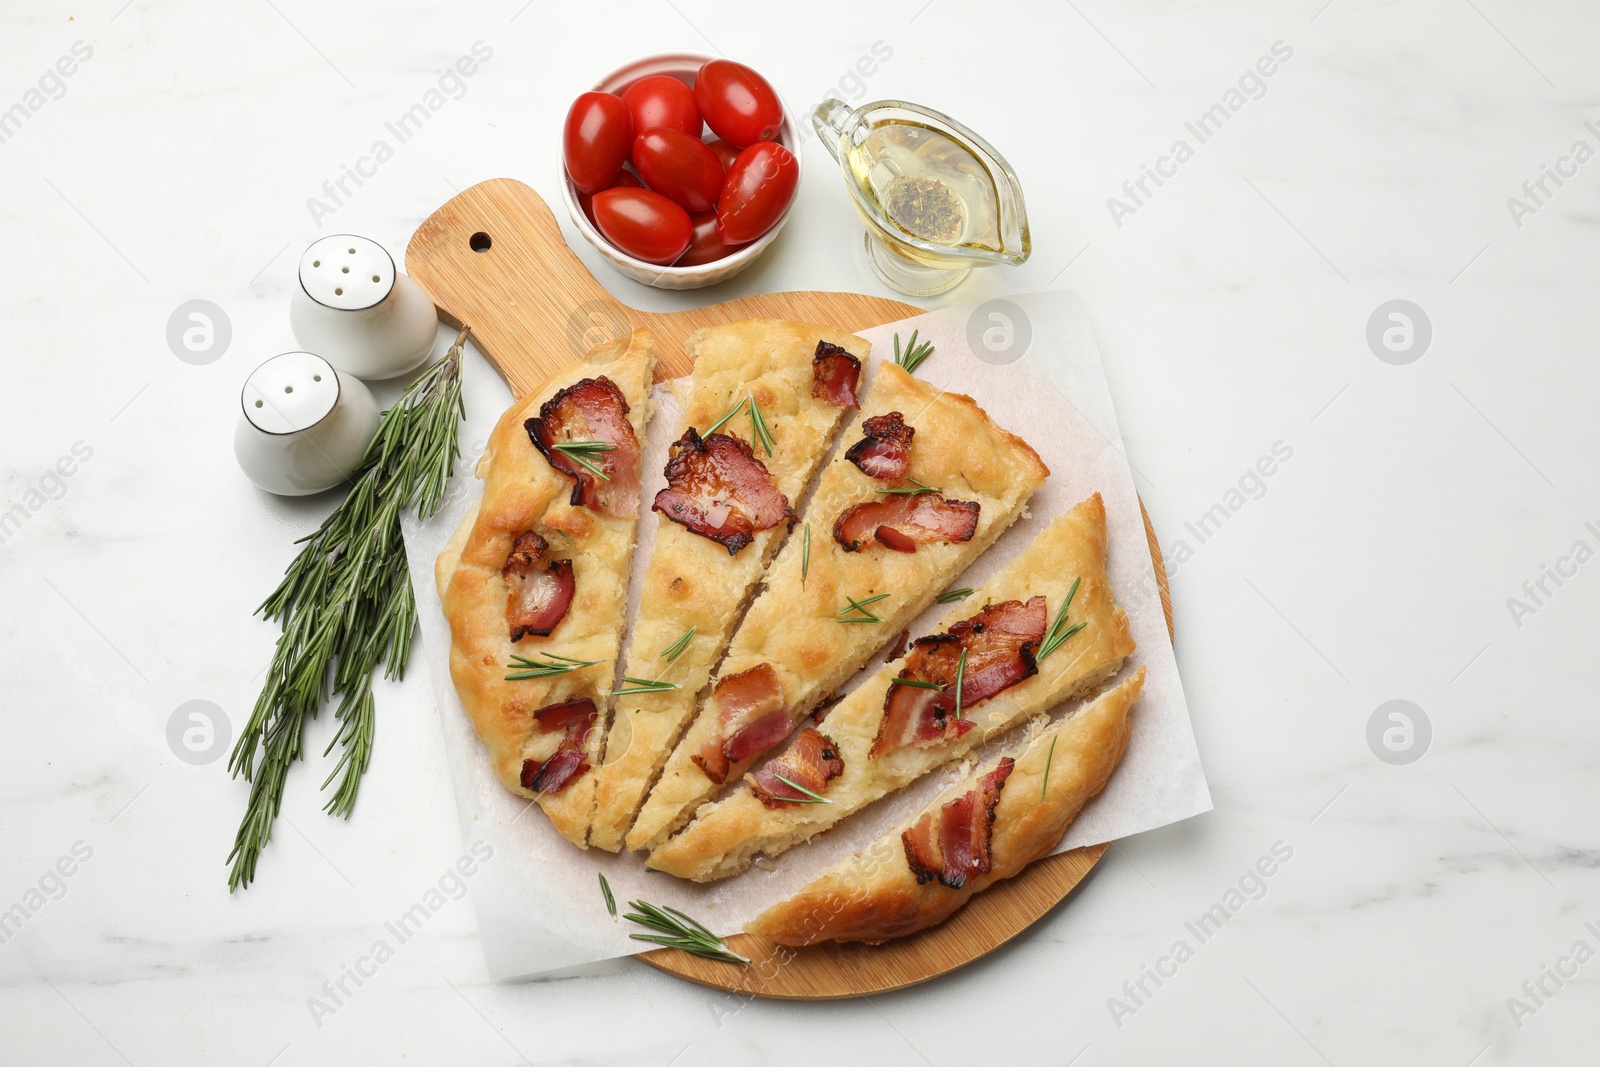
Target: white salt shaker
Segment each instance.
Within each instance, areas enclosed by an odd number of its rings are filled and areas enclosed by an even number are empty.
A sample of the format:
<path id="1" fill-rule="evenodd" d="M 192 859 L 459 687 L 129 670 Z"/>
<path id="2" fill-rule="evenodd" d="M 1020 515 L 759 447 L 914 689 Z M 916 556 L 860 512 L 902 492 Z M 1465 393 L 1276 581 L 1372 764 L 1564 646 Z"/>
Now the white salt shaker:
<path id="1" fill-rule="evenodd" d="M 358 467 L 380 423 L 379 405 L 366 385 L 354 376 L 340 373 L 323 357 L 304 351 L 284 353 L 266 361 L 248 376 L 242 391 L 242 413 L 235 432 L 235 451 L 240 467 L 260 488 L 279 495 L 297 496 L 320 492 L 344 482 Z"/>
<path id="2" fill-rule="evenodd" d="M 431 354 L 438 327 L 434 304 L 416 283 L 398 271 L 391 256 L 381 245 L 369 239 L 351 235 L 331 235 L 309 245 L 299 263 L 299 287 L 291 299 L 291 326 L 298 345 L 322 356 L 340 370 L 363 379 L 376 380 L 396 377 L 420 366 Z"/>

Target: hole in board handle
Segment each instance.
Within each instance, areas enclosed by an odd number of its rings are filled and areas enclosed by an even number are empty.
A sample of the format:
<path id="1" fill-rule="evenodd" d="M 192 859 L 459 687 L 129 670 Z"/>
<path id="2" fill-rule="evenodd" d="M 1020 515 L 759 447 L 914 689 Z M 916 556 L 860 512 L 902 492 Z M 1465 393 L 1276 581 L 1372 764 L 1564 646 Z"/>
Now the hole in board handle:
<path id="1" fill-rule="evenodd" d="M 469 239 L 469 245 L 473 251 L 480 253 L 484 253 L 490 250 L 492 243 L 490 235 L 485 232 L 480 231 L 473 234 Z"/>

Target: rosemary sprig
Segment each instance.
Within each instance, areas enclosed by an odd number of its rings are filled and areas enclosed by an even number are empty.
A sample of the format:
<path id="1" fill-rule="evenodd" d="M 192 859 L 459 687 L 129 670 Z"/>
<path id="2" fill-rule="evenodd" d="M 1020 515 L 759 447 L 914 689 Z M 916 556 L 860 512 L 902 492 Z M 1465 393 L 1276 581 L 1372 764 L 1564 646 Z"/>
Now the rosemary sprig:
<path id="1" fill-rule="evenodd" d="M 767 421 L 752 393 L 749 397 L 749 405 L 753 434 L 755 438 L 759 440 L 769 457 L 774 454 L 775 440 Z"/>
<path id="2" fill-rule="evenodd" d="M 1069 627 L 1065 626 L 1067 613 L 1081 582 L 1081 577 L 1075 579 L 1061 607 L 1046 633 L 1040 646 L 1036 661 L 1042 662 L 1068 639 L 1087 626 L 1085 622 L 1079 622 Z"/>
<path id="3" fill-rule="evenodd" d="M 617 919 L 617 906 L 611 888 L 603 872 L 597 872 L 599 883 L 608 913 L 613 919 Z"/>
<path id="4" fill-rule="evenodd" d="M 446 356 L 421 373 L 383 415 L 345 498 L 314 532 L 299 541 L 302 547 L 258 613 L 282 626 L 275 652 L 249 720 L 230 756 L 230 772 L 251 782 L 247 806 L 228 857 L 230 890 L 250 885 L 280 809 L 289 767 L 302 756 L 305 721 L 336 697 L 338 729 L 324 756 L 339 746 L 342 754 L 323 785 L 339 782 L 324 808 L 331 815 L 349 817 L 372 752 L 376 708 L 371 689 L 372 673 L 381 665 L 387 678 L 402 678 L 409 657 L 417 612 L 400 531 L 400 514 L 408 509 L 425 519 L 437 510 L 458 454 L 457 435 L 464 408 L 461 397 L 461 366 L 467 329 L 460 331 Z"/>
<path id="5" fill-rule="evenodd" d="M 891 680 L 891 684 L 919 688 L 942 691 L 946 689 L 946 684 L 944 683 L 911 678 L 896 677 Z"/>
<path id="6" fill-rule="evenodd" d="M 962 600 L 971 595 L 975 590 L 971 587 L 962 587 L 948 590 L 940 594 L 935 598 L 937 603 L 948 604 Z"/>
<path id="7" fill-rule="evenodd" d="M 870 610 L 868 606 L 879 601 L 886 599 L 890 594 L 884 593 L 866 597 L 859 600 L 847 595 L 848 606 L 835 613 L 840 616 L 837 621 L 844 623 L 881 623 L 883 619 Z M 851 612 L 860 612 L 860 617 L 845 617 Z"/>
<path id="8" fill-rule="evenodd" d="M 789 803 L 819 803 L 832 804 L 833 800 L 812 791 L 783 775 L 774 773 L 773 777 L 778 781 L 802 793 L 805 798 L 792 798 L 784 797 L 779 799 Z"/>
<path id="9" fill-rule="evenodd" d="M 1056 743 L 1060 736 L 1058 735 L 1052 737 L 1041 787 L 1041 804 L 1046 798 L 1050 772 L 1053 761 L 1053 755 Z"/>
<path id="10" fill-rule="evenodd" d="M 918 345 L 918 331 L 914 331 L 903 353 L 898 332 L 894 336 L 894 362 L 905 370 L 909 374 L 914 372 L 933 352 L 933 343 L 925 341 Z"/>
<path id="11" fill-rule="evenodd" d="M 665 658 L 669 664 L 675 661 L 686 649 L 696 634 L 698 627 L 691 626 L 677 639 L 659 654 L 659 658 Z"/>
<path id="12" fill-rule="evenodd" d="M 680 688 L 678 683 L 656 680 L 635 678 L 627 676 L 623 676 L 622 680 L 627 687 L 613 690 L 613 696 L 625 696 L 670 691 Z"/>
<path id="13" fill-rule="evenodd" d="M 679 949 L 704 958 L 735 963 L 750 963 L 749 959 L 731 950 L 705 926 L 677 909 L 657 906 L 641 900 L 629 901 L 629 906 L 635 910 L 624 915 L 625 919 L 659 932 L 654 934 L 632 933 L 630 938 Z"/>
<path id="14" fill-rule="evenodd" d="M 721 418 L 705 431 L 705 436 L 709 436 L 717 431 L 743 409 L 748 401 L 748 397 L 740 401 Z"/>
<path id="15" fill-rule="evenodd" d="M 942 492 L 940 488 L 927 485 L 912 477 L 913 486 L 905 487 L 881 488 L 875 490 L 876 494 L 889 495 L 913 495 L 934 494 Z"/>
<path id="16" fill-rule="evenodd" d="M 616 446 L 606 442 L 595 440 L 576 441 L 557 443 L 554 448 L 604 481 L 610 478 L 601 467 L 592 460 L 591 456 L 615 450 Z"/>
<path id="17" fill-rule="evenodd" d="M 585 661 L 547 653 L 542 660 L 516 655 L 512 655 L 512 662 L 506 664 L 506 669 L 515 672 L 505 675 L 505 680 L 522 680 L 547 678 L 564 674 L 597 664 L 602 661 Z"/>
<path id="18" fill-rule="evenodd" d="M 954 685 L 955 691 L 954 719 L 958 721 L 962 720 L 964 676 L 967 655 L 967 651 L 964 647 L 959 656 L 957 673 Z"/>
<path id="19" fill-rule="evenodd" d="M 802 563 L 802 584 L 803 586 L 808 574 L 810 555 L 811 539 L 809 523 L 806 523 L 803 528 Z"/>

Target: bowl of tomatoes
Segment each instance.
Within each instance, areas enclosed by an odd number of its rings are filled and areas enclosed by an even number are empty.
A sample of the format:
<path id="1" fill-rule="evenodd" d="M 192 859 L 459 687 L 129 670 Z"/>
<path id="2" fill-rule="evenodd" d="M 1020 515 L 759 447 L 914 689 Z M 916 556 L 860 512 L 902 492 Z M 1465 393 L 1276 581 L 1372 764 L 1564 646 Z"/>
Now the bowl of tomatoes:
<path id="1" fill-rule="evenodd" d="M 613 267 L 636 281 L 663 289 L 694 289 L 721 282 L 749 266 L 771 244 L 786 221 L 798 187 L 800 166 L 796 128 L 788 111 L 769 83 L 751 67 L 693 51 L 645 56 L 611 72 L 572 104 L 563 129 L 562 194 L 575 227 Z"/>

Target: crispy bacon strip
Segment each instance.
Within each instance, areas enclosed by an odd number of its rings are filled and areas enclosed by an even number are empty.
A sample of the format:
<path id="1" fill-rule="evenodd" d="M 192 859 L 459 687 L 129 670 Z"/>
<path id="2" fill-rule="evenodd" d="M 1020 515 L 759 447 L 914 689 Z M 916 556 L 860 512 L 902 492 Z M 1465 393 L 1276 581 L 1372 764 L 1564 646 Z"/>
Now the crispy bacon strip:
<path id="1" fill-rule="evenodd" d="M 925 813 L 901 835 L 909 867 L 920 885 L 935 879 L 948 888 L 961 889 L 970 878 L 988 873 L 992 868 L 991 833 L 1000 793 L 1014 766 L 1014 759 L 1006 757 L 990 772 L 980 778 L 973 789 L 941 805 L 938 811 Z"/>
<path id="2" fill-rule="evenodd" d="M 547 795 L 560 792 L 575 779 L 591 769 L 587 757 L 587 739 L 599 715 L 592 700 L 583 698 L 539 709 L 534 715 L 542 732 L 565 729 L 566 735 L 555 752 L 544 761 L 525 760 L 521 768 L 520 783 L 524 789 Z"/>
<path id="3" fill-rule="evenodd" d="M 529 634 L 541 637 L 549 636 L 570 608 L 575 592 L 575 581 L 571 560 L 552 560 L 541 569 L 542 556 L 549 549 L 546 540 L 535 531 L 526 531 L 518 536 L 502 570 L 502 576 L 507 586 L 506 618 L 512 643 Z"/>
<path id="4" fill-rule="evenodd" d="M 745 774 L 745 782 L 753 794 L 768 808 L 788 807 L 815 801 L 795 786 L 816 793 L 823 792 L 831 780 L 843 773 L 844 763 L 836 745 L 826 736 L 813 727 L 799 732 L 794 741 L 781 757 L 768 761 L 759 771 Z"/>
<path id="5" fill-rule="evenodd" d="M 554 469 L 575 480 L 569 503 L 573 506 L 585 506 L 617 516 L 632 516 L 638 508 L 640 488 L 638 473 L 639 442 L 627 417 L 630 408 L 619 388 L 608 377 L 587 378 L 557 393 L 541 406 L 539 416 L 527 419 L 524 426 L 534 444 Z M 614 447 L 609 451 L 584 453 L 581 458 L 604 473 L 603 479 L 573 457 L 557 449 L 558 444 L 596 440 Z"/>
<path id="6" fill-rule="evenodd" d="M 703 439 L 692 426 L 672 446 L 665 473 L 668 484 L 656 497 L 652 509 L 694 532 L 724 545 L 733 556 L 754 540 L 754 534 L 786 520 L 792 523 L 797 518 L 785 496 L 778 490 L 768 470 L 744 440 L 716 432 Z"/>
<path id="7" fill-rule="evenodd" d="M 963 542 L 971 539 L 976 529 L 980 508 L 977 502 L 951 500 L 938 493 L 925 493 L 916 495 L 900 495 L 884 500 L 875 500 L 853 505 L 840 514 L 834 529 L 834 538 L 847 551 L 855 551 L 874 544 L 904 552 L 914 552 L 918 543 L 947 542 Z"/>
<path id="8" fill-rule="evenodd" d="M 713 782 L 725 782 L 732 765 L 759 754 L 786 738 L 793 726 L 775 670 L 768 664 L 761 665 L 721 679 L 713 690 L 711 699 L 718 707 L 720 738 L 705 744 L 691 758 Z"/>
<path id="9" fill-rule="evenodd" d="M 812 396 L 844 409 L 858 407 L 857 390 L 861 367 L 860 360 L 843 348 L 825 341 L 819 340 L 813 360 L 813 379 Z"/>
<path id="10" fill-rule="evenodd" d="M 884 481 L 895 481 L 905 477 L 909 465 L 910 449 L 915 429 L 905 424 L 901 412 L 895 411 L 865 419 L 862 425 L 864 437 L 848 449 L 845 457 L 870 477 Z"/>
<path id="11" fill-rule="evenodd" d="M 962 737 L 974 724 L 967 712 L 976 705 L 1038 672 L 1034 654 L 1045 633 L 1047 622 L 1046 599 L 1038 595 L 1027 602 L 1007 601 L 985 607 L 975 615 L 952 626 L 948 633 L 926 636 L 915 641 L 898 678 L 941 685 L 942 689 L 892 683 L 885 698 L 883 716 L 871 752 L 875 758 L 906 744 L 924 744 Z M 958 672 L 962 679 L 962 719 L 955 718 L 955 691 Z M 960 664 L 963 650 L 966 654 L 964 670 Z"/>

